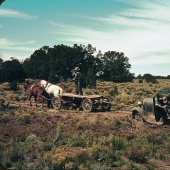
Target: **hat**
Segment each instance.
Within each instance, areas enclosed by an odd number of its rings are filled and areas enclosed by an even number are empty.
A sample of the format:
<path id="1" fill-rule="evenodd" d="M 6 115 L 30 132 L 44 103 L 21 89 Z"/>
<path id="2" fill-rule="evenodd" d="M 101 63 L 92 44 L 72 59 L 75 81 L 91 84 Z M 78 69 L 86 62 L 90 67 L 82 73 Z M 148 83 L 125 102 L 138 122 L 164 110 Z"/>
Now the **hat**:
<path id="1" fill-rule="evenodd" d="M 141 100 L 140 102 L 139 100 L 137 104 L 139 105 L 137 106 L 139 106 L 143 105 L 142 104 Z"/>
<path id="2" fill-rule="evenodd" d="M 79 67 L 74 67 L 76 68 L 73 70 L 77 71 L 81 69 Z"/>
<path id="3" fill-rule="evenodd" d="M 164 104 L 165 103 L 167 102 L 167 97 L 165 96 L 164 95 L 162 99 Z"/>

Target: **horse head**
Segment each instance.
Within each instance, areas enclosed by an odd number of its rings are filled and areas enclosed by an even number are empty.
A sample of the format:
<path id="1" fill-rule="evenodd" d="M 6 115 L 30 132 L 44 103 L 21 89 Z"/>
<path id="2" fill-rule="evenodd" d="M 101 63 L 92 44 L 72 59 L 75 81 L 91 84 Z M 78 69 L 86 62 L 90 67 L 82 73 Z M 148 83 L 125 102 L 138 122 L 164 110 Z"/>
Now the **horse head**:
<path id="1" fill-rule="evenodd" d="M 26 80 L 23 85 L 25 92 L 27 90 L 30 84 L 29 81 Z"/>
<path id="2" fill-rule="evenodd" d="M 44 87 L 44 89 L 47 85 L 49 83 L 45 80 L 41 80 L 40 82 L 40 86 Z"/>

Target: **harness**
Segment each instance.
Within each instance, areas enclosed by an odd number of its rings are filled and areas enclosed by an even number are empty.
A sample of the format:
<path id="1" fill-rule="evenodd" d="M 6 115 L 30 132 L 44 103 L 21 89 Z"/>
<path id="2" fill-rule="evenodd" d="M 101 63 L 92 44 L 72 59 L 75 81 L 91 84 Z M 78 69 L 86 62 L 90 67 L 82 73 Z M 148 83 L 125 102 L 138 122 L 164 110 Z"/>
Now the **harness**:
<path id="1" fill-rule="evenodd" d="M 47 82 L 44 88 L 45 88 L 45 89 L 49 94 L 48 89 L 52 84 Z"/>
<path id="2" fill-rule="evenodd" d="M 46 84 L 44 87 L 45 89 L 47 87 L 48 83 L 47 81 Z"/>
<path id="3" fill-rule="evenodd" d="M 35 86 L 33 85 L 29 88 L 31 89 Z"/>

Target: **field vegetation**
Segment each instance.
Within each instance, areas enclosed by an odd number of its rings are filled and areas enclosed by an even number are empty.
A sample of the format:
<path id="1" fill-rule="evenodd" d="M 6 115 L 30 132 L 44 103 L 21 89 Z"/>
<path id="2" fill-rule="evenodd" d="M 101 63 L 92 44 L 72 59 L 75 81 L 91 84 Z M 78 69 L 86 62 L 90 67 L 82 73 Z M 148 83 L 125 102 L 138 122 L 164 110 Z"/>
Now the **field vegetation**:
<path id="1" fill-rule="evenodd" d="M 133 127 L 127 118 L 132 108 L 137 105 L 137 101 L 141 101 L 146 97 L 151 97 L 160 89 L 169 87 L 170 79 L 158 79 L 156 83 L 148 83 L 135 78 L 133 82 L 121 83 L 117 83 L 101 81 L 97 81 L 95 89 L 88 87 L 83 89 L 84 94 L 99 94 L 110 98 L 113 104 L 110 112 L 102 112 L 98 111 L 92 112 L 83 112 L 80 108 L 74 109 L 70 108 L 66 109 L 56 110 L 52 108 L 42 107 L 28 106 L 28 97 L 26 92 L 22 89 L 22 84 L 18 84 L 16 90 L 11 90 L 10 83 L 4 83 L 0 84 L 0 96 L 1 100 L 0 115 L 0 162 L 5 168 L 10 169 L 25 170 L 29 169 L 50 170 L 110 170 L 114 169 L 119 170 L 166 170 L 170 169 L 170 135 L 169 126 L 150 126 L 144 123 L 140 128 Z M 75 89 L 73 81 L 68 83 L 58 84 L 64 87 L 65 92 L 75 93 Z M 36 80 L 30 80 L 34 83 L 38 83 Z"/>

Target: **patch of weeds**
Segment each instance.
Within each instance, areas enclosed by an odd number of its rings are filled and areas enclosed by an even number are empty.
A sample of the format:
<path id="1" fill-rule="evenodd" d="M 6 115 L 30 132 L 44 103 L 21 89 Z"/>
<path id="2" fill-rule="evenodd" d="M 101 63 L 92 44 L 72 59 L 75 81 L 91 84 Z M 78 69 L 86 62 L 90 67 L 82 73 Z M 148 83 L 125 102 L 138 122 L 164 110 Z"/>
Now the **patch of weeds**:
<path id="1" fill-rule="evenodd" d="M 120 167 L 124 165 L 125 163 L 125 161 L 123 160 L 118 160 L 112 163 L 113 168 L 114 167 Z"/>
<path id="2" fill-rule="evenodd" d="M 157 151 L 158 157 L 160 160 L 165 160 L 166 158 L 167 153 L 168 155 L 167 149 L 160 147 L 161 148 Z"/>
<path id="3" fill-rule="evenodd" d="M 127 148 L 126 149 L 126 154 L 127 158 L 135 162 L 140 163 L 147 163 L 147 159 L 146 158 L 147 154 L 146 153 L 143 149 L 138 147 L 139 148 L 134 147 L 136 148 L 129 147 Z"/>
<path id="4" fill-rule="evenodd" d="M 29 113 L 25 113 L 20 116 L 20 117 L 23 121 L 24 123 L 29 124 L 30 124 L 30 120 L 31 116 Z"/>
<path id="5" fill-rule="evenodd" d="M 106 121 L 110 119 L 109 118 L 107 115 L 103 115 L 102 119 Z"/>
<path id="6" fill-rule="evenodd" d="M 19 170 L 23 170 L 24 163 L 23 160 L 19 160 L 16 165 L 15 169 Z"/>
<path id="7" fill-rule="evenodd" d="M 111 139 L 111 145 L 113 150 L 122 150 L 124 147 L 124 143 L 122 138 L 121 137 L 113 136 Z"/>
<path id="8" fill-rule="evenodd" d="M 157 165 L 155 163 L 149 162 L 150 163 L 146 164 L 146 169 L 149 170 L 158 170 L 159 169 Z"/>
<path id="9" fill-rule="evenodd" d="M 29 114 L 32 115 L 36 115 L 36 112 L 32 110 L 33 111 L 29 111 Z"/>
<path id="10" fill-rule="evenodd" d="M 6 160 L 6 161 L 2 163 L 3 167 L 6 168 L 11 168 L 12 166 L 12 162 L 10 160 Z"/>
<path id="11" fill-rule="evenodd" d="M 28 95 L 26 94 L 20 94 L 18 97 L 18 101 L 23 101 L 21 100 L 26 101 L 28 99 Z"/>
<path id="12" fill-rule="evenodd" d="M 127 166 L 127 170 L 140 170 L 140 168 L 136 166 L 133 162 L 130 162 Z"/>
<path id="13" fill-rule="evenodd" d="M 20 160 L 24 160 L 24 156 L 23 153 L 18 152 L 20 151 L 15 150 L 12 152 L 11 153 L 9 156 L 9 159 L 13 162 L 18 162 Z"/>
<path id="14" fill-rule="evenodd" d="M 63 125 L 64 126 L 62 122 L 58 122 L 58 123 L 55 134 L 54 138 L 53 143 L 56 145 L 60 139 L 62 134 L 61 134 L 63 129 Z"/>
<path id="15" fill-rule="evenodd" d="M 2 116 L 2 120 L 4 123 L 8 123 L 10 120 L 9 114 L 5 114 Z"/>
<path id="16" fill-rule="evenodd" d="M 75 147 L 85 147 L 86 145 L 86 139 L 84 138 L 79 137 L 79 138 L 74 139 L 72 142 L 72 146 Z"/>
<path id="17" fill-rule="evenodd" d="M 70 170 L 74 168 L 74 162 L 71 161 L 65 164 L 65 170 Z"/>
<path id="18" fill-rule="evenodd" d="M 118 95 L 118 90 L 117 86 L 114 86 L 114 89 L 110 91 L 110 96 L 114 96 Z"/>
<path id="19" fill-rule="evenodd" d="M 103 165 L 100 163 L 94 163 L 90 165 L 90 169 L 95 170 L 108 170 L 111 169 L 107 167 L 109 166 Z"/>
<path id="20" fill-rule="evenodd" d="M 159 135 L 155 134 L 149 134 L 147 137 L 148 143 L 152 143 L 154 145 L 160 145 L 165 143 L 163 142 L 165 142 L 163 137 Z"/>
<path id="21" fill-rule="evenodd" d="M 120 126 L 122 124 L 120 120 L 116 118 L 114 118 L 111 120 L 111 124 L 115 127 Z"/>
<path id="22" fill-rule="evenodd" d="M 10 90 L 16 91 L 19 90 L 19 87 L 16 81 L 14 81 L 10 83 Z"/>
<path id="23" fill-rule="evenodd" d="M 77 130 L 84 130 L 89 127 L 89 125 L 87 121 L 80 120 L 76 125 Z"/>
<path id="24" fill-rule="evenodd" d="M 20 96 L 19 94 L 18 94 L 14 94 L 11 96 L 14 101 L 21 101 L 19 100 Z"/>
<path id="25" fill-rule="evenodd" d="M 15 111 L 14 110 L 10 110 L 9 113 L 10 115 L 15 116 Z"/>

